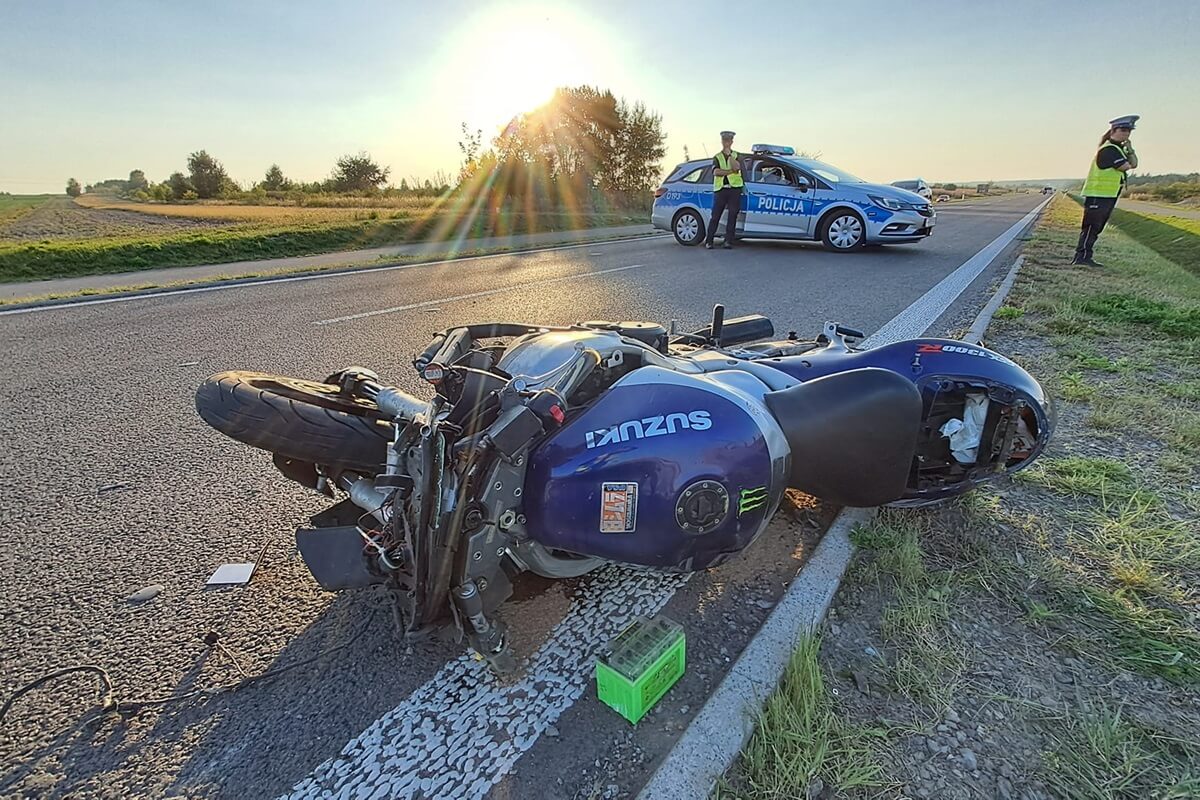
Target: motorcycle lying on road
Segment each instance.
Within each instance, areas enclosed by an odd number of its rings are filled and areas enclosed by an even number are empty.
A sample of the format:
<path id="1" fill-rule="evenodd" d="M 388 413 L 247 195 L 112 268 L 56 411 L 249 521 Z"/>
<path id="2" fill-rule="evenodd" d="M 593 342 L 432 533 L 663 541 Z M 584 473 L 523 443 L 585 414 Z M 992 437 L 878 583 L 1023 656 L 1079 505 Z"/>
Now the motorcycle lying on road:
<path id="1" fill-rule="evenodd" d="M 861 333 L 830 322 L 814 340 L 776 339 L 772 322 L 758 314 L 726 321 L 719 305 L 708 328 L 682 335 L 649 322 L 587 322 L 567 327 L 496 323 L 470 325 L 439 332 L 413 365 L 435 392 L 427 401 L 385 384 L 371 370 L 352 366 L 317 382 L 244 371 L 213 374 L 196 392 L 197 411 L 208 424 L 238 441 L 270 451 L 284 476 L 340 501 L 295 532 L 298 548 L 319 585 L 333 591 L 387 583 L 406 634 L 419 635 L 451 622 L 498 672 L 514 667 L 496 610 L 512 594 L 514 578 L 525 570 L 553 579 L 578 577 L 611 561 L 675 571 L 705 570 L 741 552 L 765 529 L 788 487 L 844 506 L 921 505 L 949 498 L 1030 464 L 1044 450 L 1053 430 L 1052 404 L 1037 380 L 1009 359 L 979 345 L 925 337 L 864 350 Z"/>

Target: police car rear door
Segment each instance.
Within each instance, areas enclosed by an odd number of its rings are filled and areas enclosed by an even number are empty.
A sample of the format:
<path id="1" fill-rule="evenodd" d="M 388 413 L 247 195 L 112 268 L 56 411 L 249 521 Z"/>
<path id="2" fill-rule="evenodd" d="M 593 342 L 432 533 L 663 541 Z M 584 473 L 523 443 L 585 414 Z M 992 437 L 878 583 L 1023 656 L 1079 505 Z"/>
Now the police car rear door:
<path id="1" fill-rule="evenodd" d="M 754 158 L 746 182 L 747 197 L 744 228 L 746 235 L 782 238 L 806 238 L 810 236 L 813 207 L 811 182 L 794 168 L 784 162 L 770 158 Z"/>

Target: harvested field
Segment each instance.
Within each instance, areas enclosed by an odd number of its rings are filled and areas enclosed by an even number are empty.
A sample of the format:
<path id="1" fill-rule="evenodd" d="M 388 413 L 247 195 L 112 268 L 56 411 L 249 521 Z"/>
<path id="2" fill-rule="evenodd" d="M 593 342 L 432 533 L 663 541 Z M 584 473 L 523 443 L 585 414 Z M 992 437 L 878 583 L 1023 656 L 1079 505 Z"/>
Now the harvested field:
<path id="1" fill-rule="evenodd" d="M 0 194 L 0 231 L 6 225 L 24 216 L 53 197 L 49 195 L 20 195 L 16 196 Z"/>
<path id="2" fill-rule="evenodd" d="M 144 203 L 103 195 L 84 195 L 78 199 L 77 203 L 90 209 L 136 213 L 153 219 L 166 218 L 278 226 L 331 224 L 374 219 L 410 219 L 425 216 L 435 211 L 445 210 L 446 205 L 433 198 L 406 198 L 390 201 L 384 199 L 350 198 L 355 204 L 342 207 L 321 207 L 290 205 L 255 205 L 223 202 L 163 203 Z"/>
<path id="3" fill-rule="evenodd" d="M 0 216 L 0 242 L 18 243 L 131 236 L 148 233 L 172 233 L 226 227 L 233 224 L 226 220 L 211 218 L 175 217 L 139 213 L 135 211 L 86 207 L 65 197 L 48 199 L 15 218 L 6 220 Z"/>

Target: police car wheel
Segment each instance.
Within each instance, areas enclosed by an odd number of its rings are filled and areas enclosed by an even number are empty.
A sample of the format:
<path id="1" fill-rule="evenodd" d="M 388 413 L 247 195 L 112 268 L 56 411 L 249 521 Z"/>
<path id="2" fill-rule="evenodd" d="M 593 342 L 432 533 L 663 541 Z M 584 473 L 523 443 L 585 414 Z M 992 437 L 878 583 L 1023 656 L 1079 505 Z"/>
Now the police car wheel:
<path id="1" fill-rule="evenodd" d="M 680 245 L 691 246 L 699 244 L 703 240 L 705 233 L 705 228 L 703 220 L 694 210 L 684 209 L 677 213 L 673 219 L 672 230 L 676 240 Z"/>
<path id="2" fill-rule="evenodd" d="M 862 247 L 865 241 L 865 228 L 861 218 L 857 214 L 847 211 L 835 211 L 824 223 L 822 227 L 822 240 L 826 248 L 838 252 L 849 252 Z"/>

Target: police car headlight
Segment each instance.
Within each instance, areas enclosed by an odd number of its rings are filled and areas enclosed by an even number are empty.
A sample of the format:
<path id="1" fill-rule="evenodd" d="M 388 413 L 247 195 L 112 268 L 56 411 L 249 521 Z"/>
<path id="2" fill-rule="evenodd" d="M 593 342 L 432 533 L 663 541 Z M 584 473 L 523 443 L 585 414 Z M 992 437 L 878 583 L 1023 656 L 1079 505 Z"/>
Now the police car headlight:
<path id="1" fill-rule="evenodd" d="M 907 209 L 908 204 L 891 198 L 876 196 L 870 196 L 870 200 L 879 207 L 895 211 Z"/>

